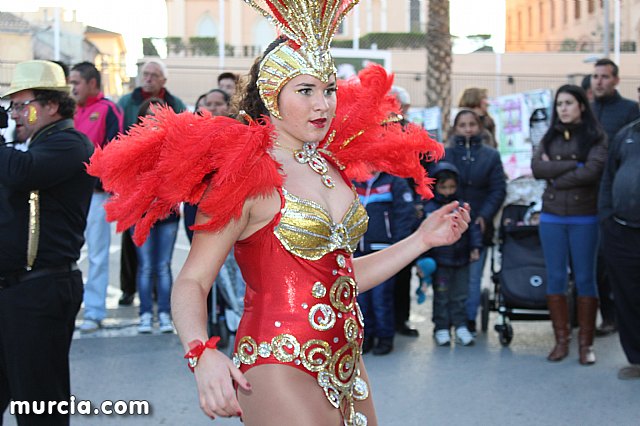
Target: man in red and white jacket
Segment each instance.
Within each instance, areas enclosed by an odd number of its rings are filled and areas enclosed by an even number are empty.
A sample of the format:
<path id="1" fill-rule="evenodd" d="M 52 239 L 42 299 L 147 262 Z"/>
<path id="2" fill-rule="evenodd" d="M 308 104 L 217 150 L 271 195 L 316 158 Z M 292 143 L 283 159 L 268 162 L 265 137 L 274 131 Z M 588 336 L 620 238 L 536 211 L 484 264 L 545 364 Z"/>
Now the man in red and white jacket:
<path id="1" fill-rule="evenodd" d="M 106 316 L 106 294 L 109 281 L 109 253 L 111 229 L 106 219 L 104 204 L 109 199 L 109 194 L 104 191 L 99 180 L 94 189 L 88 216 L 85 237 L 88 248 L 89 270 L 84 293 L 84 320 L 80 327 L 81 332 L 88 333 L 97 330 Z M 88 136 L 96 148 L 102 148 L 123 130 L 123 115 L 121 109 L 113 102 L 105 98 L 101 90 L 101 74 L 91 62 L 81 62 L 72 67 L 69 77 L 69 82 L 72 87 L 72 95 L 78 104 L 74 118 L 75 128 Z"/>

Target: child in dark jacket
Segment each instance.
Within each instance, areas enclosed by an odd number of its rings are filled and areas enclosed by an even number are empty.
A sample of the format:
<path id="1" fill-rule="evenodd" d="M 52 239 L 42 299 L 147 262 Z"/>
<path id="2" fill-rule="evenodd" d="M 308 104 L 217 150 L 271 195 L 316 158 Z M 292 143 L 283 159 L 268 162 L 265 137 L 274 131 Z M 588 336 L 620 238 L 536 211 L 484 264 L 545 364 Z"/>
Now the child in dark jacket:
<path id="1" fill-rule="evenodd" d="M 469 267 L 470 262 L 477 261 L 482 245 L 482 235 L 478 224 L 473 224 L 462 236 L 460 240 L 453 245 L 435 248 L 424 254 L 434 259 L 437 265 L 433 281 L 433 321 L 435 326 L 434 335 L 437 345 L 442 346 L 450 346 L 450 327 L 455 327 L 456 343 L 466 346 L 472 345 L 475 339 L 466 326 L 466 316 L 465 303 L 468 295 Z M 425 217 L 442 206 L 456 200 L 460 201 L 457 195 L 459 174 L 457 168 L 453 164 L 441 161 L 432 170 L 430 174 L 436 179 L 434 198 L 424 203 L 424 211 Z"/>
<path id="2" fill-rule="evenodd" d="M 381 250 L 406 237 L 413 231 L 411 227 L 415 219 L 415 212 L 413 194 L 405 179 L 397 177 L 384 173 L 376 173 L 372 178 L 365 182 L 353 182 L 361 202 L 366 208 L 369 218 L 368 229 L 358 244 L 358 248 L 353 255 L 357 257 Z M 392 351 L 395 332 L 394 293 L 395 276 L 378 286 L 358 295 L 358 302 L 364 318 L 364 331 L 363 354 L 372 350 L 374 355 L 386 355 Z"/>

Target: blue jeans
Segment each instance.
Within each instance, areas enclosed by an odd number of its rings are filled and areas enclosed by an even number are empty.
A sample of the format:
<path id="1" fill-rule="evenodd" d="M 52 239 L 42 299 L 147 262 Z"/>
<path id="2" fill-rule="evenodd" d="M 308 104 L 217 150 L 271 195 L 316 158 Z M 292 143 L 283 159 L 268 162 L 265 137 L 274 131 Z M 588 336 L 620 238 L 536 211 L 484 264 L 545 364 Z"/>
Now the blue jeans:
<path id="1" fill-rule="evenodd" d="M 109 256 L 111 229 L 110 223 L 106 221 L 106 215 L 104 204 L 111 194 L 104 192 L 94 192 L 91 199 L 90 207 L 87 218 L 85 237 L 88 250 L 89 269 L 84 291 L 84 318 L 96 321 L 102 321 L 106 316 L 106 297 L 109 280 Z"/>
<path id="2" fill-rule="evenodd" d="M 170 313 L 170 295 L 172 284 L 171 261 L 178 230 L 178 221 L 171 221 L 154 225 L 145 243 L 140 247 L 136 247 L 138 260 L 137 281 L 140 300 L 140 314 L 147 313 L 153 313 L 152 291 L 155 277 L 157 289 L 158 312 Z"/>
<path id="3" fill-rule="evenodd" d="M 595 271 L 598 240 L 598 224 L 566 224 L 546 223 L 542 222 L 538 228 L 543 250 L 547 275 L 547 294 L 565 294 L 567 290 L 568 278 L 568 265 L 570 260 L 576 283 L 578 296 L 598 297 Z"/>
<path id="4" fill-rule="evenodd" d="M 364 326 L 365 335 L 370 337 L 387 338 L 393 338 L 395 333 L 394 294 L 395 276 L 388 280 L 369 290 L 361 294 L 357 297 L 364 319 L 365 327 Z"/>
<path id="5" fill-rule="evenodd" d="M 185 231 L 191 244 L 193 237 L 193 231 L 189 228 L 194 224 L 198 206 L 187 203 L 183 203 L 183 220 Z"/>
<path id="6" fill-rule="evenodd" d="M 480 302 L 482 278 L 488 250 L 486 246 L 483 246 L 480 250 L 480 257 L 478 261 L 472 262 L 469 265 L 469 281 L 468 296 L 466 302 L 466 307 L 467 319 L 475 322 Z"/>
<path id="7" fill-rule="evenodd" d="M 469 286 L 469 265 L 458 267 L 450 267 L 442 266 L 438 267 L 434 274 L 433 285 L 433 306 L 432 321 L 434 322 L 435 330 L 448 329 L 452 326 L 455 328 L 466 325 L 467 317 L 465 310 L 465 302 L 467 298 Z"/>

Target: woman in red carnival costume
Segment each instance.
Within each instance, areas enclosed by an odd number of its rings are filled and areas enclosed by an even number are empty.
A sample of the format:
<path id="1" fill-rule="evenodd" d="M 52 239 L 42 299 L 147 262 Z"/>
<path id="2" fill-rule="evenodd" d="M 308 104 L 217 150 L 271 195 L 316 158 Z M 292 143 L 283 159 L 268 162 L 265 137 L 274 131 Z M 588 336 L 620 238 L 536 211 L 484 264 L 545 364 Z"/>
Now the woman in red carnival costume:
<path id="1" fill-rule="evenodd" d="M 384 250 L 355 259 L 351 256 L 367 225 L 367 215 L 350 183 L 351 179 L 367 179 L 375 170 L 415 179 L 420 195 L 432 196 L 420 158 L 438 159 L 443 149 L 421 129 L 410 126 L 404 130 L 391 113 L 399 109 L 396 100 L 388 95 L 393 79 L 378 65 L 362 71 L 357 79 L 337 83 L 328 45 L 337 27 L 357 0 L 245 1 L 278 26 L 283 33 L 252 67 L 241 103 L 243 123 L 230 118 L 180 114 L 162 108 L 142 124 L 94 155 L 88 172 L 101 177 L 106 189 L 115 193 L 106 209 L 110 220 L 118 220 L 118 230 L 135 226 L 134 242 L 143 243 L 151 225 L 185 201 L 199 205 L 191 251 L 172 289 L 172 316 L 197 383 L 201 408 L 208 417 L 241 416 L 246 425 L 378 425 L 362 357 L 363 322 L 355 296 L 396 274 L 403 267 L 431 247 L 453 244 L 468 227 L 469 209 L 454 202 L 429 216 L 414 234 Z M 207 340 L 205 296 L 232 246 L 246 282 L 245 311 L 238 329 L 233 360 L 215 348 L 216 337 Z"/>

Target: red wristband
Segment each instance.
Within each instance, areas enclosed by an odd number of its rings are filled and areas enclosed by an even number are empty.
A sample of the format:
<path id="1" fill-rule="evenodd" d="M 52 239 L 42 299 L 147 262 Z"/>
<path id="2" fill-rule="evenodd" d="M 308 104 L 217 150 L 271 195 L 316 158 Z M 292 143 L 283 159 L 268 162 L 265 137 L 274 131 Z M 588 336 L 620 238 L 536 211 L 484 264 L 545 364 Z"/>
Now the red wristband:
<path id="1" fill-rule="evenodd" d="M 217 349 L 217 344 L 221 338 L 218 336 L 212 336 L 205 344 L 201 340 L 197 339 L 190 342 L 188 344 L 190 350 L 183 357 L 188 360 L 188 366 L 193 373 L 198 363 L 200 357 L 205 350 L 206 349 Z"/>

